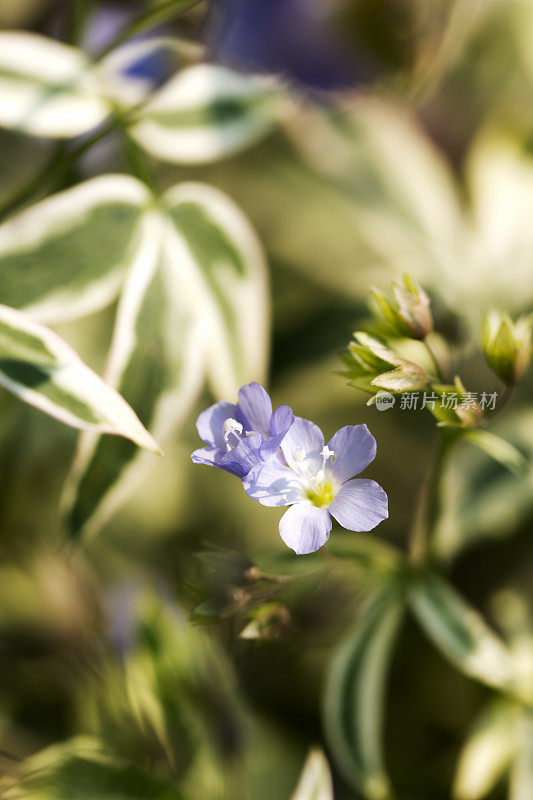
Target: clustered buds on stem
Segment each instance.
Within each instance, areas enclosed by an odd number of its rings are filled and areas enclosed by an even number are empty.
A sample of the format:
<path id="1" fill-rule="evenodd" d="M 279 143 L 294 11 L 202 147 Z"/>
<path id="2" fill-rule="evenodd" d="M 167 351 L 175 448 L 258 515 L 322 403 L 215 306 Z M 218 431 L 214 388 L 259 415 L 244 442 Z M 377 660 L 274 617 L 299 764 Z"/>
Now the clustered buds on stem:
<path id="1" fill-rule="evenodd" d="M 393 297 L 389 298 L 377 289 L 372 290 L 372 309 L 375 317 L 385 333 L 397 336 L 403 336 L 415 339 L 422 340 L 433 330 L 433 320 L 430 305 L 430 298 L 410 275 L 406 273 L 402 276 L 403 284 L 393 281 L 392 286 Z"/>
<path id="2" fill-rule="evenodd" d="M 508 314 L 494 310 L 487 313 L 483 321 L 482 332 L 482 344 L 485 356 L 491 368 L 505 385 L 510 386 L 517 384 L 521 381 L 530 363 L 532 348 L 533 315 L 523 316 L 513 322 Z"/>

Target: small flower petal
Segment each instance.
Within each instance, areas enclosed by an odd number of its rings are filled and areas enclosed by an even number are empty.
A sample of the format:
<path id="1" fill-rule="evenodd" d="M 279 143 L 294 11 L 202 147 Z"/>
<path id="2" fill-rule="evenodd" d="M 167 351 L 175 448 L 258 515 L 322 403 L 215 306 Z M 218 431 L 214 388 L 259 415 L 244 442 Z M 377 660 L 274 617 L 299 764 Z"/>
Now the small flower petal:
<path id="1" fill-rule="evenodd" d="M 229 461 L 223 464 L 224 458 L 222 451 L 215 447 L 207 447 L 196 450 L 192 453 L 191 458 L 194 463 L 217 467 L 233 474 L 239 477 L 243 477 L 244 472 L 242 466 L 236 461 Z"/>
<path id="2" fill-rule="evenodd" d="M 261 434 L 256 434 L 240 440 L 238 444 L 231 448 L 231 450 L 221 455 L 217 465 L 243 479 L 250 471 L 254 467 L 262 463 L 261 447 L 262 439 Z"/>
<path id="3" fill-rule="evenodd" d="M 286 433 L 295 421 L 295 416 L 290 406 L 286 405 L 281 405 L 275 410 L 270 423 L 270 431 L 273 436 L 283 433 Z"/>
<path id="4" fill-rule="evenodd" d="M 345 483 L 329 506 L 329 512 L 346 530 L 359 531 L 368 531 L 373 529 L 382 521 L 388 517 L 388 502 L 387 495 L 379 484 L 372 480 L 366 479 L 354 479 Z"/>
<path id="5" fill-rule="evenodd" d="M 240 408 L 245 417 L 248 422 L 248 429 L 260 432 L 266 435 L 270 435 L 270 423 L 272 415 L 272 404 L 269 396 L 265 388 L 256 381 L 242 387 L 238 393 L 238 400 Z"/>
<path id="6" fill-rule="evenodd" d="M 297 471 L 301 470 L 302 460 L 296 457 L 301 452 L 311 472 L 316 473 L 322 466 L 322 458 L 321 453 L 324 443 L 324 437 L 320 428 L 309 420 L 299 417 L 295 417 L 295 421 L 287 433 L 282 443 L 281 448 L 288 465 Z"/>
<path id="7" fill-rule="evenodd" d="M 298 554 L 306 554 L 314 552 L 324 545 L 328 539 L 332 526 L 331 518 L 327 510 L 319 508 L 308 503 L 297 503 L 289 508 L 282 517 L 279 524 L 279 532 L 284 542 Z"/>
<path id="8" fill-rule="evenodd" d="M 199 414 L 196 425 L 199 435 L 206 444 L 225 451 L 226 447 L 226 443 L 224 439 L 224 422 L 229 418 L 234 419 L 244 425 L 244 422 L 241 412 L 237 405 L 229 403 L 224 401 L 220 401 Z"/>
<path id="9" fill-rule="evenodd" d="M 374 460 L 376 453 L 376 442 L 365 423 L 353 426 L 346 426 L 337 431 L 328 443 L 328 448 L 334 451 L 335 455 L 333 459 L 328 462 L 327 472 L 340 482 L 343 483 L 361 472 Z"/>
<path id="10" fill-rule="evenodd" d="M 255 467 L 251 471 L 243 480 L 244 489 L 249 496 L 263 505 L 272 507 L 285 506 L 297 502 L 302 499 L 302 486 L 294 472 L 283 464 L 278 458 L 274 457 L 268 461 Z"/>

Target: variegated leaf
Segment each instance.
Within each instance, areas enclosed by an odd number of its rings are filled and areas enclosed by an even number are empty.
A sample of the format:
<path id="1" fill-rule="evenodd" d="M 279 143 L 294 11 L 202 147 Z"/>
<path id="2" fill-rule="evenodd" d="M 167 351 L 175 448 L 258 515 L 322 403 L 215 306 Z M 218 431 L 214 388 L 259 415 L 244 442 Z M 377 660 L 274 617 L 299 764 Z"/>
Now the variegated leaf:
<path id="1" fill-rule="evenodd" d="M 4 306 L 0 306 L 0 384 L 25 402 L 75 428 L 115 434 L 131 440 L 128 446 L 135 449 L 135 444 L 158 453 L 159 448 L 127 403 L 108 385 L 83 363 L 79 357 L 57 334 L 18 311 Z"/>
<path id="2" fill-rule="evenodd" d="M 90 70 L 89 63 L 82 52 L 64 44 L 33 33 L 1 31 L 0 39 L 0 126 L 19 130 L 32 135 L 48 137 L 73 137 L 84 133 L 99 124 L 109 114 L 108 102 L 101 96 L 98 84 Z"/>
<path id="3" fill-rule="evenodd" d="M 333 800 L 333 785 L 328 763 L 322 750 L 318 748 L 314 748 L 310 751 L 306 760 L 297 786 L 290 800 Z"/>
<path id="4" fill-rule="evenodd" d="M 50 197 L 21 212 L 0 226 L 0 300 L 7 305 L 25 310 L 41 322 L 51 323 L 76 318 L 106 305 L 116 296 L 127 269 L 145 258 L 144 251 L 148 245 L 142 215 L 148 200 L 147 190 L 134 178 L 123 175 L 105 175 L 87 181 Z"/>
<path id="5" fill-rule="evenodd" d="M 175 163 L 206 163 L 232 154 L 256 141 L 269 131 L 274 124 L 282 103 L 280 87 L 272 78 L 244 75 L 216 65 L 200 64 L 183 69 L 161 89 L 143 108 L 138 120 L 131 128 L 132 135 L 145 150 L 158 158 Z"/>
<path id="6" fill-rule="evenodd" d="M 267 269 L 261 247 L 254 232 L 240 210 L 221 192 L 208 186 L 195 183 L 184 183 L 170 189 L 165 198 L 168 213 L 173 224 L 173 232 L 170 247 L 179 253 L 179 268 L 188 285 L 192 300 L 202 317 L 202 326 L 207 335 L 208 375 L 216 394 L 226 399 L 234 396 L 242 385 L 252 380 L 264 381 L 267 364 L 269 321 Z"/>

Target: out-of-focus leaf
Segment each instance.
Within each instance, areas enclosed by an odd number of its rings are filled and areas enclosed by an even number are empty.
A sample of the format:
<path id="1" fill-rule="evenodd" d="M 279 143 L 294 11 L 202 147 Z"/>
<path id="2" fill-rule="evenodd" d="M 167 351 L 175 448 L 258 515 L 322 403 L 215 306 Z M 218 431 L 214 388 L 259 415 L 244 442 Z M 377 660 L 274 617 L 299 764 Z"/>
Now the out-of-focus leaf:
<path id="1" fill-rule="evenodd" d="M 205 361 L 203 336 L 181 272 L 183 262 L 189 257 L 181 243 L 165 240 L 165 223 L 158 215 L 150 215 L 147 235 L 152 247 L 129 273 L 119 306 L 106 377 L 128 401 L 148 429 L 162 442 L 179 423 L 188 409 L 199 388 Z M 87 436 L 82 438 L 65 491 L 65 504 L 68 510 L 68 527 L 71 537 L 97 529 L 112 513 L 141 477 L 148 462 L 128 443 Z"/>
<path id="2" fill-rule="evenodd" d="M 506 689 L 514 688 L 514 671 L 511 656 L 503 643 L 487 625 L 480 614 L 467 603 L 451 586 L 438 576 L 430 573 L 419 577 L 414 583 L 410 592 L 410 604 L 419 622 L 428 636 L 448 660 L 466 675 L 477 679 L 490 686 Z"/>
<path id="3" fill-rule="evenodd" d="M 476 429 L 467 431 L 463 434 L 464 438 L 477 446 L 516 475 L 523 476 L 527 473 L 529 466 L 527 461 L 521 452 L 513 445 L 502 438 L 485 430 Z"/>
<path id="4" fill-rule="evenodd" d="M 454 782 L 453 793 L 454 800 L 480 800 L 490 792 L 511 764 L 515 750 L 516 743 L 515 739 L 518 716 L 518 707 L 508 701 L 498 699 L 485 710 L 477 721 L 461 752 Z"/>
<path id="5" fill-rule="evenodd" d="M 326 729 L 331 750 L 347 778 L 370 800 L 386 800 L 392 796 L 383 761 L 381 735 L 386 673 L 393 643 L 399 625 L 403 605 L 401 595 L 397 588 L 388 586 L 375 593 L 361 609 L 357 623 L 334 659 L 327 680 L 324 709 Z"/>
<path id="6" fill-rule="evenodd" d="M 533 713 L 531 710 L 522 715 L 517 735 L 517 753 L 511 774 L 511 783 L 509 796 L 509 800 L 529 800 L 533 795 Z"/>
<path id="7" fill-rule="evenodd" d="M 98 84 L 90 70 L 88 62 L 81 51 L 56 41 L 32 33 L 2 31 L 0 35 L 0 94 L 2 98 L 0 109 L 0 126 L 17 129 L 36 136 L 55 137 L 70 137 L 82 134 L 99 124 L 109 113 L 108 104 L 100 94 Z"/>
<path id="8" fill-rule="evenodd" d="M 261 247 L 254 232 L 240 210 L 222 192 L 202 184 L 184 183 L 169 190 L 165 197 L 166 205 L 174 227 L 169 246 L 175 254 L 176 268 L 180 270 L 190 292 L 191 302 L 200 314 L 202 328 L 208 336 L 207 349 L 208 375 L 217 394 L 226 399 L 233 397 L 242 385 L 252 380 L 264 381 L 266 371 L 269 316 L 267 285 L 267 272 Z"/>
<path id="9" fill-rule="evenodd" d="M 142 147 L 157 158 L 176 163 L 206 163 L 232 154 L 256 141 L 269 131 L 275 122 L 280 102 L 280 88 L 273 79 L 240 74 L 216 65 L 202 64 L 184 69 L 165 85 L 143 108 L 138 120 L 131 128 L 132 135 Z"/>
<path id="10" fill-rule="evenodd" d="M 3 800 L 182 800 L 182 794 L 169 782 L 163 781 L 153 774 L 144 771 L 134 763 L 109 754 L 98 740 L 86 737 L 78 737 L 46 749 L 24 761 L 14 780 L 5 780 L 2 795 Z"/>
<path id="11" fill-rule="evenodd" d="M 305 763 L 297 786 L 294 793 L 291 796 L 291 800 L 333 800 L 333 786 L 328 763 L 322 750 L 318 748 L 313 748 L 310 752 Z"/>
<path id="12" fill-rule="evenodd" d="M 135 445 L 160 453 L 158 446 L 124 399 L 82 362 L 78 355 L 54 332 L 38 323 L 32 321 L 22 312 L 0 305 L 0 385 L 27 403 L 75 428 L 115 434 L 131 441 L 130 445 L 135 450 Z"/>
<path id="13" fill-rule="evenodd" d="M 109 304 L 116 295 L 127 268 L 144 259 L 147 242 L 142 217 L 143 209 L 148 200 L 148 193 L 139 181 L 124 175 L 106 175 L 89 180 L 31 206 L 0 226 L 0 295 L 3 303 L 27 311 L 42 322 L 51 323 L 76 318 Z"/>

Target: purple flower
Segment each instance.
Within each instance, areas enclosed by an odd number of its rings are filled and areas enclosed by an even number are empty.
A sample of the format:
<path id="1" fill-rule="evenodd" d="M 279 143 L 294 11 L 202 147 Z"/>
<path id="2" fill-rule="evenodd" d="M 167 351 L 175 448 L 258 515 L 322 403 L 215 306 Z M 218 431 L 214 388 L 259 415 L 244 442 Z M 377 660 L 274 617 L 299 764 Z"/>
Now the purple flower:
<path id="1" fill-rule="evenodd" d="M 346 529 L 354 531 L 370 531 L 388 516 L 387 494 L 375 481 L 366 479 L 352 479 L 373 461 L 376 453 L 376 442 L 365 424 L 340 428 L 325 446 L 322 431 L 311 421 L 297 417 L 281 444 L 282 455 L 254 467 L 243 481 L 246 494 L 264 505 L 273 507 L 290 506 L 280 521 L 279 530 L 283 541 L 299 555 L 316 551 L 328 540 L 332 526 L 332 516 Z"/>
<path id="2" fill-rule="evenodd" d="M 294 414 L 289 406 L 281 405 L 273 414 L 271 400 L 264 387 L 254 382 L 242 387 L 239 391 L 237 405 L 222 401 L 215 404 L 200 414 L 197 421 L 197 431 L 207 446 L 195 451 L 191 456 L 194 463 L 204 464 L 221 468 L 243 479 L 253 467 L 258 466 L 277 452 L 284 438 L 294 421 Z"/>

